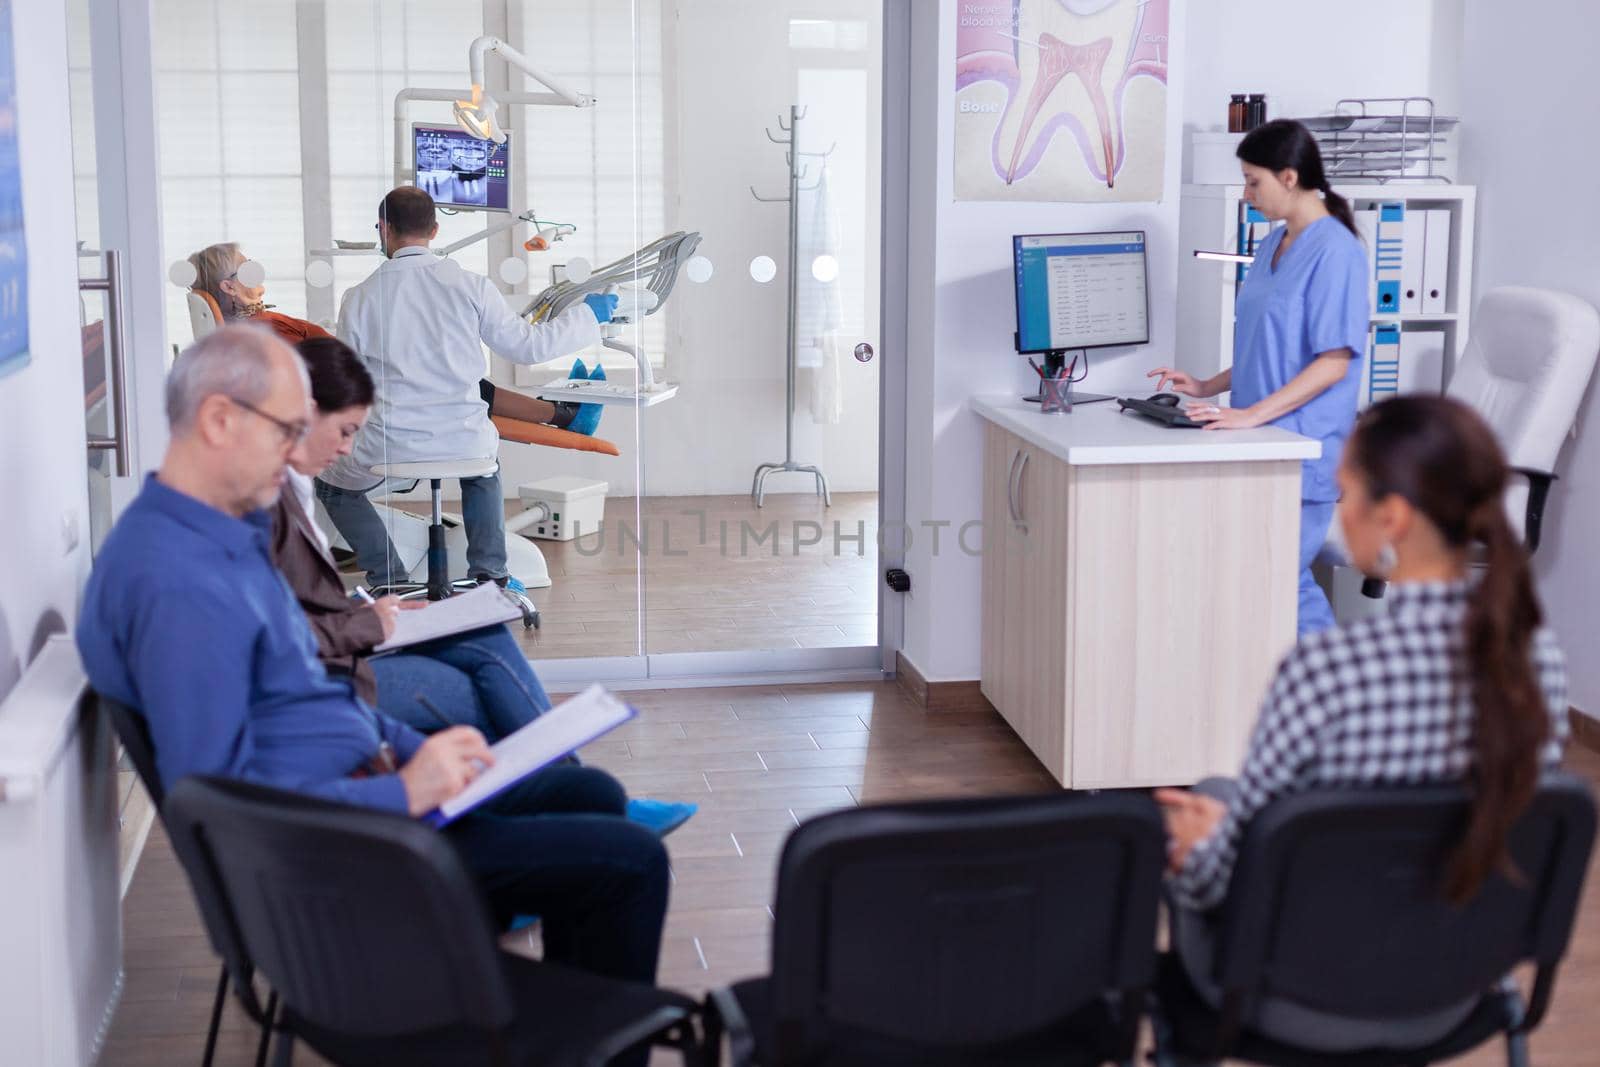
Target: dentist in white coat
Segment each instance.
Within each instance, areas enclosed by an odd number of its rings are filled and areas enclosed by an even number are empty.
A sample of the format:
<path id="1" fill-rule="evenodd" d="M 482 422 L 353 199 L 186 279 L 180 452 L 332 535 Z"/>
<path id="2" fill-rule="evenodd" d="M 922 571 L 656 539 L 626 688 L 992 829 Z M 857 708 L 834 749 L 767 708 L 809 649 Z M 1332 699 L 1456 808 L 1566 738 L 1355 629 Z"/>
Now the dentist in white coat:
<path id="1" fill-rule="evenodd" d="M 383 482 L 370 471 L 374 465 L 497 456 L 498 437 L 479 387 L 487 368 L 483 345 L 515 364 L 536 364 L 574 353 L 601 340 L 600 323 L 609 322 L 617 297 L 593 294 L 547 323 L 530 324 L 512 311 L 489 278 L 467 271 L 453 260 L 434 255 L 428 245 L 438 232 L 434 202 L 423 189 L 406 185 L 390 191 L 380 204 L 377 229 L 388 261 L 343 297 L 336 335 L 359 354 L 378 385 L 376 401 L 350 452 L 322 474 L 315 492 L 374 586 L 407 580 L 382 521 L 366 494 Z M 498 470 L 489 476 L 460 479 L 469 577 L 496 581 L 522 593 L 521 584 L 508 574 L 501 483 Z M 569 424 L 578 405 L 557 404 L 554 426 Z"/>

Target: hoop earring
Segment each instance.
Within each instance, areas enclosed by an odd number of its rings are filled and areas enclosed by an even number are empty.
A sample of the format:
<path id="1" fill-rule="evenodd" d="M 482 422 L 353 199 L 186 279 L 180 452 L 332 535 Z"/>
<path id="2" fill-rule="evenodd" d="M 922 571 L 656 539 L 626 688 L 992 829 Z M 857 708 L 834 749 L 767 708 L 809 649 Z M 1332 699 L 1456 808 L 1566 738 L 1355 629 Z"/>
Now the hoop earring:
<path id="1" fill-rule="evenodd" d="M 1386 542 L 1379 547 L 1375 561 L 1375 577 L 1387 580 L 1398 562 L 1397 552 L 1392 544 Z"/>

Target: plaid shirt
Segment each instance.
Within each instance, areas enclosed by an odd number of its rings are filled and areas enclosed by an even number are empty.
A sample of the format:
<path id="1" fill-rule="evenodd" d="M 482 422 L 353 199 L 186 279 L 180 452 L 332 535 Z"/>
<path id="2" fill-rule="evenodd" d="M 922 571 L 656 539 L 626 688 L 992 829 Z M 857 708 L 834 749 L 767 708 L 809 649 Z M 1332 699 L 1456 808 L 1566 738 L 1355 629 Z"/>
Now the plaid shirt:
<path id="1" fill-rule="evenodd" d="M 1459 674 L 1470 583 L 1447 583 L 1405 583 L 1389 588 L 1387 613 L 1306 637 L 1281 663 L 1265 697 L 1238 782 L 1238 792 L 1217 830 L 1195 846 L 1170 883 L 1178 902 L 1193 909 L 1210 909 L 1224 898 L 1245 824 L 1277 798 L 1321 786 L 1422 783 L 1463 779 L 1470 768 L 1473 706 Z M 1540 628 L 1531 642 L 1532 657 L 1551 718 L 1551 736 L 1540 757 L 1545 767 L 1557 765 L 1567 733 L 1567 695 L 1564 659 L 1550 631 Z"/>

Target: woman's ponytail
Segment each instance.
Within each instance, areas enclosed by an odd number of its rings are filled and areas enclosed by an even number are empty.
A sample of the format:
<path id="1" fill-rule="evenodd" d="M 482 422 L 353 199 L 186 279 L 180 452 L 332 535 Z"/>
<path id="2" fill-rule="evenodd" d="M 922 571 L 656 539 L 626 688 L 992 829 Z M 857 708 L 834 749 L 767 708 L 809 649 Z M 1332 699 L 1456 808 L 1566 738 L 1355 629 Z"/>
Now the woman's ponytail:
<path id="1" fill-rule="evenodd" d="M 1464 903 L 1496 868 L 1515 874 L 1505 847 L 1509 831 L 1534 794 L 1540 773 L 1539 753 L 1550 735 L 1549 715 L 1533 659 L 1532 637 L 1542 620 L 1525 551 L 1506 518 L 1503 501 L 1498 495 L 1481 503 L 1469 520 L 1469 539 L 1484 547 L 1484 566 L 1471 596 L 1466 622 L 1464 657 L 1473 704 L 1473 801 L 1465 833 L 1449 865 L 1445 889 L 1451 900 Z"/>
<path id="2" fill-rule="evenodd" d="M 1322 189 L 1325 204 L 1330 214 L 1346 227 L 1354 235 L 1359 236 L 1353 212 L 1347 199 L 1340 194 L 1334 191 L 1325 180 Z"/>
<path id="3" fill-rule="evenodd" d="M 1472 561 L 1474 574 L 1458 652 L 1456 683 L 1471 704 L 1471 807 L 1464 830 L 1447 866 L 1444 888 L 1452 902 L 1466 902 L 1496 870 L 1516 876 L 1507 848 L 1508 833 L 1535 794 L 1541 767 L 1540 755 L 1551 731 L 1550 712 L 1535 662 L 1534 639 L 1542 620 L 1525 550 L 1504 513 L 1504 494 L 1511 475 L 1493 430 L 1469 407 L 1444 396 L 1412 394 L 1373 404 L 1359 419 L 1345 449 L 1345 464 L 1361 478 L 1374 501 L 1395 495 L 1405 500 L 1431 523 L 1450 547 Z"/>

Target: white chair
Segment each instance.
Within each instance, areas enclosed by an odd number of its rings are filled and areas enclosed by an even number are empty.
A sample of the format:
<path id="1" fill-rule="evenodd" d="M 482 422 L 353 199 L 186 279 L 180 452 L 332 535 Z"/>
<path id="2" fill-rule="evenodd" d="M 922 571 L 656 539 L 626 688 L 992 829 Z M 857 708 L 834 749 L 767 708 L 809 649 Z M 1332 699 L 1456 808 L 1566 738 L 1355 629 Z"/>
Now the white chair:
<path id="1" fill-rule="evenodd" d="M 1600 312 L 1580 298 L 1562 292 L 1524 287 L 1502 287 L 1484 293 L 1472 318 L 1473 328 L 1444 393 L 1474 408 L 1495 432 L 1512 468 L 1519 475 L 1506 494 L 1507 515 L 1531 554 L 1540 544 L 1544 509 L 1560 450 L 1572 427 L 1600 352 Z M 1336 519 L 1320 559 L 1337 567 L 1349 565 Z M 1382 596 L 1382 583 L 1368 578 L 1362 589 L 1369 597 Z"/>
<path id="2" fill-rule="evenodd" d="M 1544 506 L 1562 445 L 1572 428 L 1600 351 L 1600 313 L 1584 300 L 1566 293 L 1520 286 L 1493 289 L 1483 296 L 1473 316 L 1473 329 L 1445 393 L 1473 407 L 1494 429 L 1513 469 L 1523 477 L 1507 493 L 1508 516 L 1532 553 L 1539 545 Z"/>

